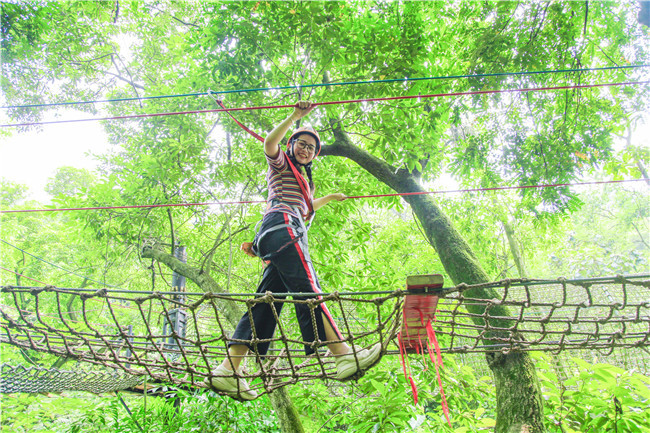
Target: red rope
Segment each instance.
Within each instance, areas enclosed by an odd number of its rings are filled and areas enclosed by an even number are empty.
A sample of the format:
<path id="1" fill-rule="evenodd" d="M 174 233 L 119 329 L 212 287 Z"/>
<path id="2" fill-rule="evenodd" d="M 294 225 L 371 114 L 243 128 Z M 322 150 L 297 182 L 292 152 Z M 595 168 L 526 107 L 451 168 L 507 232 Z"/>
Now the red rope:
<path id="1" fill-rule="evenodd" d="M 0 269 L 7 271 L 14 274 L 28 279 L 42 284 L 45 286 L 49 285 L 48 284 L 39 280 L 32 278 L 26 276 L 15 271 L 0 266 Z"/>
<path id="2" fill-rule="evenodd" d="M 506 93 L 517 93 L 537 91 L 576 89 L 633 85 L 646 84 L 650 84 L 650 81 L 638 81 L 634 82 L 627 82 L 609 83 L 585 85 L 575 85 L 551 87 L 544 87 L 498 90 L 492 90 L 431 94 L 360 99 L 322 102 L 318 102 L 311 104 L 314 106 L 323 106 L 328 105 L 399 100 L 422 98 L 431 98 L 451 96 L 461 96 Z M 248 111 L 268 109 L 291 108 L 295 107 L 295 103 L 290 105 L 276 105 L 199 110 L 128 115 L 85 119 L 77 119 L 22 123 L 10 124 L 0 124 L 0 127 L 21 127 L 50 124 L 54 124 L 95 121 L 129 119 L 194 114 L 240 111 Z"/>
<path id="3" fill-rule="evenodd" d="M 457 193 L 476 192 L 506 190 L 526 189 L 535 188 L 561 187 L 566 186 L 579 186 L 605 184 L 635 182 L 645 182 L 645 179 L 629 179 L 625 180 L 597 181 L 588 182 L 566 183 L 531 185 L 500 187 L 474 188 L 470 189 L 447 190 L 437 191 L 416 192 L 404 193 L 396 193 L 376 195 L 348 196 L 349 199 L 384 197 L 417 195 L 430 194 L 440 194 Z"/>
<path id="4" fill-rule="evenodd" d="M 637 182 L 645 182 L 645 179 L 628 179 L 626 180 L 596 181 L 588 182 L 566 183 L 501 187 L 479 188 L 451 190 L 431 191 L 369 195 L 349 196 L 348 199 L 372 198 L 402 196 L 421 195 L 440 194 L 474 192 L 539 188 L 571 186 L 580 186 L 606 184 Z M 251 200 L 249 201 L 213 202 L 179 203 L 173 204 L 136 205 L 118 206 L 92 207 L 64 208 L 54 208 L 11 210 L 0 210 L 0 214 L 18 213 L 39 212 L 74 211 L 124 209 L 154 208 L 163 207 L 183 207 L 198 206 L 221 205 L 255 204 L 266 202 L 263 200 Z"/>
<path id="5" fill-rule="evenodd" d="M 227 113 L 231 118 L 239 126 L 248 133 L 259 141 L 263 143 L 264 143 L 265 139 L 258 134 L 247 127 L 239 121 L 228 111 L 227 112 Z M 214 99 L 215 102 L 225 110 L 227 110 L 227 108 L 223 103 L 222 101 L 218 99 Z"/>
<path id="6" fill-rule="evenodd" d="M 265 200 L 256 200 L 252 201 L 244 201 L 222 202 L 201 202 L 189 203 L 167 204 L 141 205 L 110 206 L 96 207 L 61 208 L 25 209 L 27 210 L 0 210 L 0 213 L 16 213 L 39 212 L 73 211 L 82 210 L 100 210 L 123 209 L 155 208 L 162 207 L 185 207 L 196 206 L 219 205 L 248 204 L 265 203 Z"/>

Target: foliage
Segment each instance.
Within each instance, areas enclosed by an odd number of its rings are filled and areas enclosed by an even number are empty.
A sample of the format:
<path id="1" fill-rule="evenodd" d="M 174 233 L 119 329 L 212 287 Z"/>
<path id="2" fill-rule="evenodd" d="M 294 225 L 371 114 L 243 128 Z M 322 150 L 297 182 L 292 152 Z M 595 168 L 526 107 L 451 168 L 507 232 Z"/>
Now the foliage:
<path id="1" fill-rule="evenodd" d="M 148 432 L 194 432 L 198 431 L 225 432 L 237 431 L 254 433 L 258 432 L 271 433 L 280 432 L 274 421 L 273 414 L 260 409 L 266 407 L 264 400 L 253 403 L 239 403 L 207 391 L 188 393 L 176 390 L 173 398 L 148 398 L 146 404 L 142 398 L 132 401 L 132 416 L 127 415 L 118 398 L 111 399 L 107 404 L 86 413 L 71 423 L 67 433 L 77 433 L 91 430 L 96 431 L 139 432 L 141 428 Z M 242 412 L 248 416 L 242 416 Z"/>
<path id="2" fill-rule="evenodd" d="M 107 395 L 95 396 L 85 393 L 73 393 L 67 392 L 62 396 L 49 394 L 48 396 L 27 394 L 3 396 L 2 403 L 2 430 L 16 433 L 37 431 L 62 433 L 97 432 L 140 432 L 138 425 L 148 432 L 192 432 L 199 431 L 222 432 L 275 433 L 279 432 L 273 413 L 268 411 L 268 397 L 263 397 L 255 402 L 247 403 L 236 402 L 208 391 L 189 393 L 177 390 L 174 396 L 169 398 L 149 397 L 145 399 L 141 396 L 125 393 L 112 396 Z M 127 411 L 124 404 L 130 409 L 131 415 Z"/>
<path id="3" fill-rule="evenodd" d="M 24 185 L 19 184 L 0 177 L 0 205 L 2 209 L 6 209 L 15 205 L 21 202 L 25 198 L 28 188 Z"/>
<path id="4" fill-rule="evenodd" d="M 572 358 L 571 363 L 565 366 L 573 373 L 566 378 L 557 376 L 558 370 L 552 367 L 552 358 L 542 354 L 536 356 L 546 401 L 545 407 L 549 431 L 568 433 L 579 432 L 583 433 L 609 431 L 641 432 L 650 428 L 650 378 L 609 364 L 590 364 L 579 358 Z"/>
<path id="5" fill-rule="evenodd" d="M 65 397 L 50 394 L 46 397 L 38 394 L 15 394 L 2 396 L 2 418 L 1 425 L 3 431 L 15 433 L 25 433 L 38 431 L 43 432 L 62 432 L 73 419 L 85 413 L 95 404 L 101 404 L 102 398 L 76 393 L 66 393 Z"/>
<path id="6" fill-rule="evenodd" d="M 534 232 L 527 228 L 523 228 L 526 238 L 522 240 L 531 265 L 531 275 L 554 278 L 561 276 L 576 278 L 592 277 L 619 274 L 646 273 L 649 268 L 648 260 L 650 249 L 648 235 L 650 227 L 646 193 L 641 188 L 604 187 L 588 188 L 580 197 L 584 202 L 583 207 L 569 218 L 565 218 L 554 231 L 538 226 Z"/>
<path id="7" fill-rule="evenodd" d="M 489 376 L 479 376 L 469 359 L 461 355 L 444 355 L 441 376 L 448 403 L 453 428 L 449 428 L 442 413 L 435 370 L 428 362 L 423 363 L 413 355 L 410 360 L 413 376 L 418 388 L 420 404 L 413 405 L 410 387 L 404 377 L 397 357 L 385 357 L 380 367 L 370 370 L 360 382 L 335 385 L 317 381 L 291 390 L 307 431 L 316 432 L 328 431 L 373 432 L 417 432 L 434 431 L 456 433 L 491 431 L 494 425 L 494 405 L 493 384 Z M 67 393 L 62 396 L 18 395 L 4 396 L 2 400 L 3 427 L 15 432 L 40 431 L 72 432 L 97 431 L 140 432 L 135 422 L 150 432 L 232 431 L 249 432 L 279 432 L 272 413 L 267 410 L 267 396 L 253 402 L 241 403 L 206 391 L 188 392 L 176 390 L 176 396 L 169 399 L 148 397 L 145 402 L 144 398 L 126 394 L 121 394 L 133 415 L 128 414 L 117 396 L 94 397 L 87 394 Z M 590 364 L 576 357 L 559 369 L 552 357 L 538 352 L 534 357 L 543 387 L 547 425 L 550 432 L 590 432 L 613 431 L 615 425 L 622 431 L 642 431 L 648 427 L 649 378 L 608 364 Z M 616 412 L 615 398 L 623 412 Z"/>
<path id="8" fill-rule="evenodd" d="M 85 192 L 92 183 L 92 175 L 87 169 L 77 169 L 73 167 L 60 167 L 57 171 L 54 177 L 52 177 L 44 189 L 51 195 L 54 196 L 71 196 Z"/>
<path id="9" fill-rule="evenodd" d="M 292 85 L 304 87 L 266 92 L 236 92 L 220 95 L 230 107 L 291 103 L 300 98 L 320 101 L 634 80 L 638 73 L 621 71 L 507 76 L 492 73 L 562 69 L 647 62 L 647 32 L 635 22 L 636 2 L 589 2 L 545 2 L 155 2 L 118 2 L 2 3 L 3 91 L 9 104 L 147 96 Z M 486 187 L 575 181 L 601 167 L 611 176 L 640 176 L 649 154 L 632 145 L 614 156 L 613 136 L 622 134 L 639 112 L 647 111 L 647 85 L 606 90 L 588 89 L 362 104 L 331 105 L 315 110 L 309 118 L 328 144 L 334 143 L 333 126 L 339 121 L 355 146 L 427 186 L 450 174 L 461 186 Z M 164 289 L 170 286 L 169 273 L 139 256 L 144 242 L 187 245 L 189 263 L 210 274 L 226 290 L 254 291 L 260 267 L 235 252 L 239 243 L 250 240 L 262 207 L 199 206 L 58 214 L 3 216 L 2 238 L 21 249 L 1 244 L 3 266 L 34 279 L 64 287 L 116 285 L 133 289 Z M 50 189 L 57 207 L 123 206 L 261 200 L 264 196 L 264 161 L 260 146 L 224 116 L 190 114 L 105 123 L 113 149 L 100 157 L 100 168 L 93 178 L 73 169 L 64 169 Z M 439 201 L 492 277 L 512 276 L 511 261 L 501 224 L 513 223 L 533 277 L 582 276 L 647 271 L 647 207 L 642 195 L 622 193 L 580 194 L 565 187 L 491 196 L 475 194 Z M 371 290 L 400 288 L 406 274 L 438 272 L 443 265 L 402 203 L 395 197 L 333 204 L 320 212 L 310 235 L 313 256 L 324 290 Z M 301 410 L 319 429 L 362 431 L 445 430 L 432 371 L 416 373 L 424 407 L 408 407 L 407 386 L 396 361 L 386 361 L 357 385 L 333 395 L 323 384 L 291 388 Z M 169 406 L 158 402 L 138 408 L 136 419 L 148 421 L 153 429 L 224 428 L 245 417 L 259 432 L 276 428 L 262 410 L 264 402 L 240 405 L 207 394 L 182 396 L 181 426 L 170 414 Z M 456 432 L 488 430 L 496 417 L 489 382 L 450 360 L 443 373 Z M 318 195 L 340 191 L 350 195 L 379 194 L 393 191 L 348 159 L 327 157 L 314 162 Z M 149 100 L 100 106 L 87 103 L 80 109 L 109 116 L 214 108 L 208 97 Z M 70 425 L 81 430 L 91 423 L 111 431 L 136 430 L 115 399 Z M 305 84 L 488 73 L 492 75 L 467 79 L 312 87 Z M 240 112 L 238 118 L 262 134 L 287 115 L 286 111 Z M 589 420 L 565 394 L 552 411 L 569 429 Z M 27 207 L 21 187 L 2 183 L 2 207 Z M 45 110 L 13 108 L 8 116 L 23 121 L 43 119 Z M 362 308 L 356 312 L 361 322 L 372 319 L 373 311 Z M 54 360 L 31 353 L 34 360 L 46 366 Z M 605 414 L 605 406 L 592 403 L 593 413 Z M 31 284 L 16 275 L 15 284 Z M 79 183 L 69 189 L 66 178 Z"/>
<path id="10" fill-rule="evenodd" d="M 552 224 L 542 224 L 532 212 L 516 207 L 516 198 L 513 193 L 504 192 L 479 194 L 473 193 L 441 199 L 441 204 L 471 245 L 493 280 L 521 277 L 516 273 L 502 221 L 507 221 L 514 227 L 518 245 L 528 266 L 528 277 L 555 279 L 559 277 L 580 278 L 624 274 L 646 273 L 649 268 L 648 258 L 650 253 L 649 239 L 650 225 L 645 187 L 640 183 L 629 187 L 614 185 L 600 185 L 575 188 L 576 199 L 581 201 L 581 206 L 569 214 L 557 215 Z"/>
<path id="11" fill-rule="evenodd" d="M 488 378 L 476 378 L 471 367 L 458 365 L 454 357 L 445 357 L 446 366 L 441 373 L 451 413 L 454 430 L 450 430 L 442 412 L 435 370 L 415 357 L 411 359 L 413 376 L 418 388 L 420 404 L 414 405 L 408 382 L 402 373 L 402 368 L 397 357 L 384 357 L 382 367 L 370 370 L 358 384 L 343 384 L 335 386 L 319 383 L 301 389 L 297 388 L 292 389 L 294 400 L 305 417 L 313 432 L 321 431 L 380 432 L 464 431 L 465 425 L 471 428 L 490 425 L 490 418 L 494 424 L 494 415 L 489 414 L 493 387 Z"/>
<path id="12" fill-rule="evenodd" d="M 207 2 L 195 5 L 179 2 L 140 3 L 72 2 L 43 7 L 11 6 L 5 12 L 17 18 L 5 22 L 6 34 L 22 35 L 21 25 L 40 30 L 27 38 L 21 53 L 5 60 L 20 71 L 36 62 L 49 65 L 30 74 L 10 74 L 6 86 L 8 102 L 35 92 L 28 79 L 65 84 L 32 97 L 84 99 L 89 91 L 111 97 L 194 92 L 210 87 L 225 90 L 247 87 L 318 83 L 326 71 L 329 80 L 370 79 L 578 67 L 623 58 L 630 62 L 644 59 L 643 43 L 631 54 L 628 49 L 644 37 L 630 17 L 629 6 L 598 5 L 589 9 L 589 25 L 584 27 L 584 5 L 496 2 L 451 4 L 362 2 L 258 3 Z M 619 132 L 624 114 L 638 111 L 644 98 L 630 92 L 568 91 L 563 97 L 543 92 L 510 97 L 445 99 L 415 103 L 331 106 L 309 117 L 331 143 L 327 117 L 339 117 L 357 145 L 397 168 L 405 167 L 427 181 L 435 180 L 448 167 L 464 184 L 486 186 L 570 181 L 611 156 L 611 132 Z M 258 145 L 230 121 L 206 116 L 172 116 L 106 124 L 115 150 L 101 157 L 102 167 L 96 182 L 82 196 L 58 195 L 55 203 L 65 207 L 259 199 L 263 186 L 263 159 Z M 233 241 L 227 255 L 215 254 L 212 263 L 203 261 L 219 240 L 219 230 L 235 209 L 176 208 L 164 210 L 137 209 L 73 215 L 76 223 L 117 251 L 121 247 L 134 256 L 144 240 L 190 244 L 189 256 L 209 268 L 239 272 L 248 267 L 245 261 L 230 259 Z M 300 97 L 323 100 L 506 87 L 563 84 L 561 74 L 541 75 L 517 79 L 498 76 L 471 79 L 466 82 L 445 80 L 303 89 Z M 476 238 L 475 247 L 492 276 L 503 276 L 505 268 L 494 258 L 507 257 L 485 233 L 495 233 L 488 215 L 473 219 L 463 218 L 463 208 L 477 216 L 489 208 L 475 195 L 459 207 L 456 202 L 447 208 L 467 236 Z M 384 192 L 386 188 L 350 162 L 330 158 L 315 162 L 319 195 L 334 191 L 356 194 Z M 515 216 L 559 215 L 580 205 L 575 195 L 564 188 L 513 195 L 509 200 Z M 326 266 L 321 278 L 332 287 L 358 287 L 364 280 L 345 281 L 347 248 L 317 239 L 318 261 Z M 175 98 L 107 106 L 108 115 L 204 108 L 212 103 L 196 98 Z M 368 209 L 345 203 L 315 226 L 327 237 L 345 221 L 358 220 Z M 291 91 L 224 95 L 229 106 L 268 104 L 270 98 L 281 102 L 299 97 Z M 257 131 L 268 130 L 285 112 L 237 114 Z M 364 253 L 373 237 L 359 225 L 343 229 L 350 234 L 345 243 Z M 245 230 L 259 219 L 259 209 L 242 210 L 228 227 L 232 231 Z M 61 52 L 61 34 L 43 22 L 46 16 L 75 30 Z M 368 271 L 378 266 L 369 253 L 356 256 Z M 606 72 L 599 79 L 623 79 L 621 72 Z M 230 286 L 231 276 L 218 271 L 219 282 Z M 391 208 L 398 200 L 387 198 L 376 205 Z M 596 76 L 572 74 L 583 83 Z M 247 287 L 254 286 L 254 278 L 245 277 Z M 22 119 L 26 114 L 17 110 L 12 116 Z M 552 126 L 549 133 L 540 127 L 541 123 Z M 250 228 L 240 238 L 251 237 Z"/>

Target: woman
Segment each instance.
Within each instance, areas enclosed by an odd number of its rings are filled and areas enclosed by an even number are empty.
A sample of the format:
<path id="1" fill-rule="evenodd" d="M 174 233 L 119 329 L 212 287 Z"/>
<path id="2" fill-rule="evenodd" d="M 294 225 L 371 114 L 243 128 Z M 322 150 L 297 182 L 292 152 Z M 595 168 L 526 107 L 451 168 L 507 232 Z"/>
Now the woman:
<path id="1" fill-rule="evenodd" d="M 269 168 L 267 178 L 269 192 L 266 211 L 261 226 L 253 244 L 254 254 L 270 262 L 265 269 L 257 293 L 273 292 L 278 293 L 314 293 L 314 296 L 293 296 L 296 300 L 320 297 L 321 290 L 309 256 L 307 241 L 307 232 L 304 221 L 316 210 L 333 200 L 341 201 L 347 198 L 344 194 L 332 194 L 312 200 L 314 188 L 311 172 L 311 163 L 320 151 L 321 145 L 318 133 L 310 128 L 301 127 L 290 136 L 286 154 L 279 145 L 293 123 L 307 115 L 314 107 L 308 101 L 299 101 L 291 115 L 275 128 L 265 139 L 264 148 Z M 251 400 L 258 396 L 244 379 L 237 377 L 241 374 L 240 363 L 251 347 L 247 340 L 272 338 L 277 323 L 271 307 L 268 303 L 254 304 L 251 310 L 254 331 L 248 311 L 240 320 L 229 344 L 228 356 L 217 368 L 211 381 L 213 387 L 236 398 Z M 381 344 L 377 343 L 369 349 L 356 350 L 356 356 L 347 344 L 324 303 L 319 304 L 314 310 L 317 334 L 315 336 L 311 310 L 305 303 L 294 304 L 303 339 L 306 343 L 325 340 L 330 351 L 335 357 L 336 379 L 343 379 L 369 367 L 377 361 L 381 353 Z M 262 356 L 266 354 L 270 343 L 255 343 L 255 350 Z M 283 303 L 274 303 L 275 311 L 280 314 Z M 306 354 L 314 353 L 314 348 L 310 345 L 305 345 Z M 309 181 L 303 179 L 303 169 Z"/>

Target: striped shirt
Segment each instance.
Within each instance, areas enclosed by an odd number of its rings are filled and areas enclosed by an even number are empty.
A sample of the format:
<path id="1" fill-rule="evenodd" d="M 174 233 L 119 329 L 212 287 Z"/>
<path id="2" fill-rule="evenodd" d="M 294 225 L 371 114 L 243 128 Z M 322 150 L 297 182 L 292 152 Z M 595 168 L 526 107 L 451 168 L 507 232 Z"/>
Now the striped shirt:
<path id="1" fill-rule="evenodd" d="M 267 203 L 271 203 L 274 199 L 280 202 L 272 206 L 268 206 L 265 214 L 272 212 L 283 212 L 298 217 L 302 215 L 297 215 L 294 209 L 299 209 L 301 214 L 306 215 L 308 211 L 308 207 L 297 180 L 289 165 L 288 158 L 284 151 L 281 150 L 276 158 L 272 158 L 266 155 L 269 168 L 267 174 L 268 194 Z M 300 171 L 300 167 L 296 168 Z"/>

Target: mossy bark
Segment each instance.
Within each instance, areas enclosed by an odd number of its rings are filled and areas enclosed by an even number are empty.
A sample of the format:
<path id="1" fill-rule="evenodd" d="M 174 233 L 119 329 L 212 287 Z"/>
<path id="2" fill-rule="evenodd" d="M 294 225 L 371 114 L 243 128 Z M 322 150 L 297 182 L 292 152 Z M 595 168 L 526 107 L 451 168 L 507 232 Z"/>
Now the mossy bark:
<path id="1" fill-rule="evenodd" d="M 281 387 L 270 394 L 272 405 L 276 413 L 277 418 L 283 433 L 304 433 L 305 431 L 299 418 L 299 415 L 289 395 L 286 387 Z"/>
<path id="2" fill-rule="evenodd" d="M 205 292 L 223 293 L 227 292 L 207 273 L 202 271 L 198 268 L 187 265 L 161 248 L 154 247 L 145 247 L 142 252 L 142 257 L 154 259 L 164 264 L 177 273 L 191 280 Z M 303 433 L 304 429 L 301 422 L 297 411 L 285 387 L 276 390 L 269 394 L 270 399 L 275 412 L 282 432 L 287 433 Z M 224 314 L 228 321 L 235 326 L 243 313 L 238 307 L 235 302 L 223 300 Z"/>
<path id="3" fill-rule="evenodd" d="M 512 226 L 505 217 L 501 221 L 504 228 L 512 256 L 518 271 L 519 278 L 526 278 L 527 274 L 524 259 L 519 248 L 515 234 Z"/>
<path id="4" fill-rule="evenodd" d="M 494 353 L 486 354 L 486 360 L 495 377 L 497 405 L 496 433 L 545 433 L 543 422 L 543 403 L 539 383 L 533 363 L 528 354 L 524 352 L 513 352 L 508 354 Z M 410 204 L 422 226 L 429 241 L 436 250 L 447 273 L 455 284 L 476 284 L 489 282 L 488 276 L 481 266 L 466 240 L 454 227 L 451 221 L 428 194 L 403 196 L 405 200 Z M 345 157 L 351 159 L 378 179 L 399 193 L 425 192 L 420 185 L 418 174 L 394 167 L 353 145 L 339 123 L 334 119 L 331 123 L 336 141 L 332 145 L 323 147 L 321 154 Z M 485 299 L 498 298 L 492 289 L 479 288 L 466 292 L 467 296 Z M 491 306 L 489 312 L 491 316 L 509 317 L 507 308 L 503 306 Z M 481 334 L 482 343 L 488 345 L 494 343 L 490 340 L 500 334 L 496 331 Z M 490 326 L 507 327 L 512 324 L 506 320 L 489 319 Z M 470 312 L 479 315 L 485 313 L 485 307 L 476 305 L 466 306 Z M 485 325 L 483 317 L 472 318 L 481 326 Z"/>
<path id="5" fill-rule="evenodd" d="M 496 389 L 498 419 L 494 432 L 501 433 L 525 433 L 544 432 L 543 415 L 544 417 L 542 395 L 533 362 L 527 352 L 516 352 L 505 355 L 497 353 L 486 355 L 490 368 L 494 374 Z"/>

